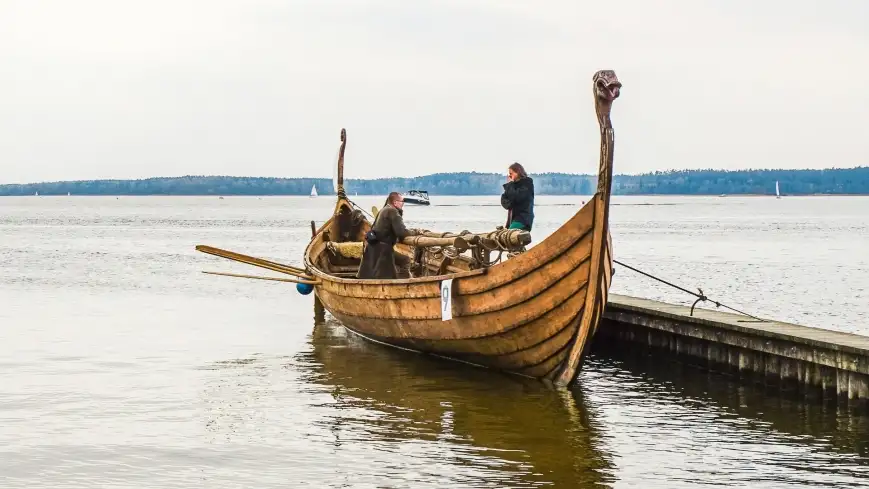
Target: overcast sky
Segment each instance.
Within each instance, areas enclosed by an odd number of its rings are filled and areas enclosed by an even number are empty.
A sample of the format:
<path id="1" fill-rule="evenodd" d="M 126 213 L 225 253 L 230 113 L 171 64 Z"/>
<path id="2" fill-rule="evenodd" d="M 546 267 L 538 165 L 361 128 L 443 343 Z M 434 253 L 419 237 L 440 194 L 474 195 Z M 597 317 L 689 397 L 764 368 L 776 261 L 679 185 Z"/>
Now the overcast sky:
<path id="1" fill-rule="evenodd" d="M 582 2 L 575 0 L 238 0 L 234 1 L 0 0 L 0 183 L 186 175 L 331 176 L 342 126 L 348 130 L 347 177 L 416 176 L 441 171 L 505 172 L 509 163 L 519 160 L 531 171 L 595 172 L 599 142 L 591 93 L 591 76 L 597 69 L 615 69 L 624 87 L 613 109 L 616 173 L 630 173 L 673 168 L 801 168 L 869 165 L 869 2 L 860 0 L 631 0 Z"/>

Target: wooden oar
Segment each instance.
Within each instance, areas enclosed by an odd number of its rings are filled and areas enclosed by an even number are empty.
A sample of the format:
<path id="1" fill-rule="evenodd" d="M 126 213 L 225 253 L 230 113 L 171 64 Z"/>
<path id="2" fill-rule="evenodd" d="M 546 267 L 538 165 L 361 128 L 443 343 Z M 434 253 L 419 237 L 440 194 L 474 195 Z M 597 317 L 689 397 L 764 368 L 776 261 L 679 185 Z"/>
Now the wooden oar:
<path id="1" fill-rule="evenodd" d="M 195 249 L 201 252 L 240 262 L 286 274 L 293 275 L 308 280 L 314 280 L 314 277 L 308 275 L 304 269 L 267 260 L 204 245 L 197 245 Z"/>
<path id="2" fill-rule="evenodd" d="M 201 272 L 207 274 L 242 278 L 266 280 L 275 281 L 306 284 L 313 285 L 318 285 L 322 282 L 318 280 L 307 280 L 286 278 L 272 277 L 258 276 L 217 272 L 203 271 Z"/>

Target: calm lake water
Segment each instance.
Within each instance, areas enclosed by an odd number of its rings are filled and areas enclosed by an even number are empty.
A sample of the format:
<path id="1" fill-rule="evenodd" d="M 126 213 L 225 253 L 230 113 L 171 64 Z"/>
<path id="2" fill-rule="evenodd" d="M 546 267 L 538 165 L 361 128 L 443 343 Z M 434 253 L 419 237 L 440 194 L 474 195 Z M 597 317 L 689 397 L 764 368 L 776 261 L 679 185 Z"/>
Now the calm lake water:
<path id="1" fill-rule="evenodd" d="M 31 197 L 0 199 L 0 488 L 114 487 L 451 487 L 844 487 L 856 487 L 869 482 L 869 417 L 862 413 L 783 400 L 713 374 L 633 355 L 593 354 L 573 391 L 552 391 L 536 383 L 366 343 L 350 335 L 328 315 L 315 319 L 311 296 L 299 296 L 292 285 L 205 275 L 200 270 L 261 274 L 259 270 L 193 251 L 197 243 L 298 264 L 314 219 L 319 224 L 331 213 L 333 198 L 282 197 Z M 869 335 L 869 198 L 617 197 L 612 212 L 615 258 L 689 288 L 701 287 L 709 296 L 753 315 Z M 445 230 L 488 230 L 505 219 L 495 197 L 435 198 L 432 208 L 406 207 L 408 226 Z M 612 291 L 688 304 L 692 298 L 618 266 Z M 538 243 L 576 210 L 583 197 L 539 197 L 534 235 Z M 382 198 L 353 197 L 366 210 Z"/>

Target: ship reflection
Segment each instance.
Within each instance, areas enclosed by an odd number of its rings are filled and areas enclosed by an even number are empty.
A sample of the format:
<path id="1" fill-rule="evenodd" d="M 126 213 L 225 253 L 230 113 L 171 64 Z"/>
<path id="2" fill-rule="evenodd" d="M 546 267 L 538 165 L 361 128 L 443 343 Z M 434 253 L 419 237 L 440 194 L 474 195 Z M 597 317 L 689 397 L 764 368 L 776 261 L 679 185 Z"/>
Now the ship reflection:
<path id="1" fill-rule="evenodd" d="M 513 487 L 607 487 L 614 481 L 612 457 L 605 452 L 593 408 L 578 388 L 572 391 L 548 389 L 538 381 L 509 376 L 370 343 L 350 333 L 329 317 L 317 322 L 311 338 L 312 348 L 295 361 L 309 365 L 309 382 L 328 387 L 335 402 L 331 407 L 342 414 L 328 421 L 336 445 L 365 442 L 373 445 L 434 443 L 440 456 L 462 464 L 484 463 L 491 472 L 495 464 Z M 488 479 L 476 483 L 487 485 Z M 476 456 L 455 456 L 470 453 Z"/>

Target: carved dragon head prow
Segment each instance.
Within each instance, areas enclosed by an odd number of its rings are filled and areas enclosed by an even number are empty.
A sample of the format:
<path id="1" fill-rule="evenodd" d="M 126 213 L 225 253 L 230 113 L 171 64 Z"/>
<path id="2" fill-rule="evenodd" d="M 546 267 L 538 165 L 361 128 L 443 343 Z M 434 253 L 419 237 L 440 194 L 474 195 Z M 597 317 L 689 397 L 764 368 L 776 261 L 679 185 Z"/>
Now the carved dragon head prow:
<path id="1" fill-rule="evenodd" d="M 608 117 L 614 100 L 619 97 L 622 85 L 617 76 L 613 70 L 600 70 L 593 75 L 593 89 L 594 93 L 596 110 L 599 117 Z"/>

